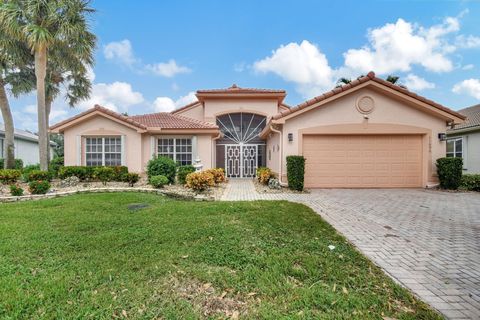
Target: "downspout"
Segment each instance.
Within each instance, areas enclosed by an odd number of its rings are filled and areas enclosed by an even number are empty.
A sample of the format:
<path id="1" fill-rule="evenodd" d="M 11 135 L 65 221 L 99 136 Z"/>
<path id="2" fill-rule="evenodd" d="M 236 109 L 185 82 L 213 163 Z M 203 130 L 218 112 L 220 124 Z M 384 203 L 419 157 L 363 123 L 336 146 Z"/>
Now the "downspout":
<path id="1" fill-rule="evenodd" d="M 271 131 L 279 134 L 280 138 L 279 147 L 280 145 L 279 156 L 279 179 L 280 185 L 285 186 L 285 188 L 288 184 L 283 182 L 282 179 L 283 163 L 282 165 L 283 155 L 283 135 L 281 131 L 274 128 L 273 125 L 270 125 L 270 129 Z"/>

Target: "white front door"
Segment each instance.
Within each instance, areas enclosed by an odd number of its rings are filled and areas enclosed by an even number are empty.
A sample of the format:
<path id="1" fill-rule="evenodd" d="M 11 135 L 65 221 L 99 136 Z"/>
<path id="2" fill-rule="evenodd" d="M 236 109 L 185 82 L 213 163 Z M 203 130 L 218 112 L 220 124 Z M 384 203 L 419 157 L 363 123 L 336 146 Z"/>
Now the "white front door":
<path id="1" fill-rule="evenodd" d="M 257 165 L 257 159 L 258 145 L 254 144 L 229 144 L 225 146 L 225 160 L 226 168 L 225 168 L 227 177 L 235 178 L 254 177 L 256 173 Z"/>

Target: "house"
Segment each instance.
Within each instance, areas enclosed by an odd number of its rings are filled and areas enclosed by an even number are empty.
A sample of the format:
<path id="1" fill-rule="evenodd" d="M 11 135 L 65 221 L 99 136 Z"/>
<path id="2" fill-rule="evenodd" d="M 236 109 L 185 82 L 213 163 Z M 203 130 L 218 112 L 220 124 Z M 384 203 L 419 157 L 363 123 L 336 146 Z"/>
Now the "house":
<path id="1" fill-rule="evenodd" d="M 286 183 L 286 156 L 291 155 L 304 155 L 306 159 L 305 185 L 309 188 L 328 187 L 356 188 L 361 187 L 423 187 L 437 182 L 435 163 L 436 159 L 445 156 L 446 144 L 440 137 L 445 135 L 447 125 L 463 123 L 464 116 L 441 105 L 376 77 L 371 71 L 368 75 L 291 108 L 284 104 L 285 90 L 241 88 L 235 85 L 226 89 L 198 90 L 196 96 L 198 100 L 172 112 L 132 116 L 125 116 L 98 106 L 52 126 L 50 131 L 65 134 L 65 165 L 127 165 L 131 171 L 143 172 L 149 160 L 155 155 L 172 157 L 181 165 L 199 161 L 205 168 L 224 167 L 229 178 L 253 177 L 258 166 L 268 166 Z"/>
<path id="2" fill-rule="evenodd" d="M 447 138 L 446 155 L 449 157 L 462 157 L 464 161 L 464 169 L 465 173 L 472 173 L 480 174 L 480 104 L 457 111 L 461 114 L 467 117 L 466 121 L 464 123 L 455 125 L 454 128 L 447 131 Z"/>
<path id="3" fill-rule="evenodd" d="M 14 129 L 14 135 L 15 157 L 17 159 L 21 159 L 24 165 L 39 164 L 39 157 L 38 136 L 31 132 L 23 130 L 18 129 Z M 4 158 L 6 150 L 5 145 L 5 131 L 4 124 L 0 124 L 0 158 Z M 52 147 L 54 144 L 52 141 L 51 143 Z M 53 156 L 53 153 L 50 155 Z"/>

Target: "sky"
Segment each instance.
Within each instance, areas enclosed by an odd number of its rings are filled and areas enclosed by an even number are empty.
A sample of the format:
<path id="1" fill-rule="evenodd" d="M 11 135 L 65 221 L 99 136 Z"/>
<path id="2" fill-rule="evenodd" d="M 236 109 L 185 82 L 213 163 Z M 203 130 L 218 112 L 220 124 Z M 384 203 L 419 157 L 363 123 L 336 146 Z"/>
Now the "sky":
<path id="1" fill-rule="evenodd" d="M 395 74 L 410 90 L 455 110 L 480 103 L 480 1 L 305 1 L 301 0 L 263 1 L 255 0 L 233 1 L 163 1 L 146 0 L 140 1 L 96 0 L 90 4 L 98 11 L 90 17 L 91 28 L 98 38 L 95 67 L 88 73 L 94 84 L 91 97 L 70 109 L 62 97 L 55 101 L 50 119 L 52 124 L 99 104 L 116 111 L 131 115 L 146 113 L 171 111 L 195 100 L 195 90 L 230 87 L 234 83 L 241 87 L 283 89 L 287 91 L 286 104 L 295 105 L 333 88 L 340 77 L 355 78 L 370 71 L 382 78 Z M 17 99 L 10 97 L 16 127 L 36 131 L 35 92 Z"/>

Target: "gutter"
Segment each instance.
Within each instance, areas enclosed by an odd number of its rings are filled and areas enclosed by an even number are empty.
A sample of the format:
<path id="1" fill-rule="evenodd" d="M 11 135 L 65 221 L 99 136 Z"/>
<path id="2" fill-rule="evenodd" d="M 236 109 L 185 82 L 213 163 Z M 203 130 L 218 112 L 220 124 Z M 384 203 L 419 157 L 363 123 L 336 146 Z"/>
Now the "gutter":
<path id="1" fill-rule="evenodd" d="M 282 176 L 283 162 L 282 164 L 283 156 L 283 135 L 281 131 L 274 128 L 273 125 L 269 125 L 271 126 L 269 127 L 271 131 L 279 134 L 280 138 L 279 147 L 280 145 L 279 156 L 279 179 L 280 185 L 284 187 L 288 186 L 288 183 L 286 183 L 282 182 Z"/>

